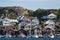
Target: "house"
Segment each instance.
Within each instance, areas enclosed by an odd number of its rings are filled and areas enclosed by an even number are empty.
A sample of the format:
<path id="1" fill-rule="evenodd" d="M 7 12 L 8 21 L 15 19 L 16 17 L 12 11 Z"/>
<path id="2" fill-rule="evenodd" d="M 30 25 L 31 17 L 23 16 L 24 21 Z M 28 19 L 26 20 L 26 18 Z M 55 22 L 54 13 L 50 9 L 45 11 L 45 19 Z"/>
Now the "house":
<path id="1" fill-rule="evenodd" d="M 6 31 L 7 30 L 12 29 L 13 28 L 17 28 L 13 25 L 15 25 L 15 22 L 19 22 L 15 19 L 12 19 L 4 18 L 4 21 L 2 21 L 3 25 Z"/>
<path id="2" fill-rule="evenodd" d="M 39 19 L 36 18 L 38 17 L 34 17 L 31 22 L 33 26 L 34 25 L 38 25 L 39 23 Z"/>
<path id="3" fill-rule="evenodd" d="M 17 20 L 13 19 L 4 18 L 6 19 L 3 21 L 3 26 L 7 26 L 14 25 L 15 22 L 19 22 Z"/>
<path id="4" fill-rule="evenodd" d="M 46 27 L 50 28 L 54 28 L 55 26 L 55 20 L 57 16 L 54 14 L 52 13 L 47 16 L 49 20 L 45 22 L 46 26 Z"/>
<path id="5" fill-rule="evenodd" d="M 49 17 L 46 16 L 44 16 L 40 18 L 44 19 L 47 19 Z"/>
<path id="6" fill-rule="evenodd" d="M 48 15 L 48 18 L 53 19 L 57 17 L 57 15 L 56 15 L 52 13 Z"/>
<path id="7" fill-rule="evenodd" d="M 18 24 L 18 28 L 21 29 L 22 25 L 24 27 L 26 24 L 26 22 L 21 22 Z"/>
<path id="8" fill-rule="evenodd" d="M 20 17 L 21 22 L 18 24 L 20 30 L 21 26 L 27 27 L 30 26 L 34 26 L 39 24 L 39 19 L 38 21 L 37 17 L 27 17 L 24 16 Z"/>
<path id="9" fill-rule="evenodd" d="M 23 21 L 21 22 L 25 21 L 23 22 L 28 21 L 28 18 L 24 16 L 20 16 L 16 19 L 19 21 Z"/>
<path id="10" fill-rule="evenodd" d="M 60 29 L 60 22 L 56 22 L 56 27 L 57 25 Z"/>
<path id="11" fill-rule="evenodd" d="M 39 23 L 39 19 L 37 17 L 33 17 L 32 16 L 28 17 L 28 18 L 32 25 L 38 25 Z"/>

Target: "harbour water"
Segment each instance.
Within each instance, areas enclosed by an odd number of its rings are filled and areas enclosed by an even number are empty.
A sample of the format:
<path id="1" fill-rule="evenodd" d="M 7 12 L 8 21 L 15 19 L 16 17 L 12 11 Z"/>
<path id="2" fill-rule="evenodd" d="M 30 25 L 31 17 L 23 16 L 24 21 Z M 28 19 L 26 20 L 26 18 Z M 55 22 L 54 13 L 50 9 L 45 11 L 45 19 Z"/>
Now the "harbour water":
<path id="1" fill-rule="evenodd" d="M 0 38 L 0 40 L 60 40 L 60 37 L 52 38 L 46 37 L 42 37 L 44 38 Z"/>

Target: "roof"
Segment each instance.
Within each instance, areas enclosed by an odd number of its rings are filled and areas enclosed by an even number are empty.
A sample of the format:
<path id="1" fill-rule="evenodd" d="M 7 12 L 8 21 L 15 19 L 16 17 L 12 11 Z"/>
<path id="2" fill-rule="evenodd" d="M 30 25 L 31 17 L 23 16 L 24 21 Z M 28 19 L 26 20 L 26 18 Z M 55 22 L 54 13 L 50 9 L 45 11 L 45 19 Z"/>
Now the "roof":
<path id="1" fill-rule="evenodd" d="M 5 18 L 5 22 L 7 19 L 7 21 L 12 22 L 18 22 L 18 20 L 14 19 Z"/>
<path id="2" fill-rule="evenodd" d="M 33 16 L 29 16 L 26 18 L 33 18 Z"/>
<path id="3" fill-rule="evenodd" d="M 11 19 L 8 21 L 13 22 L 18 22 L 18 21 L 14 19 Z"/>
<path id="4" fill-rule="evenodd" d="M 44 23 L 46 24 L 55 24 L 55 22 L 51 20 L 49 20 Z"/>

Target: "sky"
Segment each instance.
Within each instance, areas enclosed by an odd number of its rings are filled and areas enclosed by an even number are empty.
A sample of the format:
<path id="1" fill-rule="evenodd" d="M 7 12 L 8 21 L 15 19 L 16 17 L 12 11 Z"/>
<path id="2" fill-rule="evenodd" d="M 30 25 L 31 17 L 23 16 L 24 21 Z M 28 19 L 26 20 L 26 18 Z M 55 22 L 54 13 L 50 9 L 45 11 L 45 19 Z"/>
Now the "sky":
<path id="1" fill-rule="evenodd" d="M 59 9 L 60 7 L 60 0 L 0 0 L 0 7 L 13 6 L 20 6 L 31 10 L 35 10 L 39 8 L 44 9 Z"/>

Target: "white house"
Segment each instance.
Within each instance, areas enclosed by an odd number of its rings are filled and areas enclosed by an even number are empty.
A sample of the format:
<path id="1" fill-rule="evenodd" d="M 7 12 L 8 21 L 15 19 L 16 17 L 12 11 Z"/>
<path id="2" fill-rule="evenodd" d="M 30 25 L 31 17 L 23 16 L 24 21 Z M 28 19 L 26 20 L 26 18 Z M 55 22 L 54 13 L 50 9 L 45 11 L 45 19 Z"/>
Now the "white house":
<path id="1" fill-rule="evenodd" d="M 52 20 L 49 20 L 44 23 L 46 24 L 54 24 L 56 23 Z"/>
<path id="2" fill-rule="evenodd" d="M 55 28 L 55 22 L 53 20 L 49 20 L 44 23 L 47 24 L 45 27 L 50 28 Z"/>
<path id="3" fill-rule="evenodd" d="M 48 18 L 52 19 L 58 17 L 54 14 L 52 13 L 48 15 Z"/>
<path id="4" fill-rule="evenodd" d="M 32 23 L 31 21 L 32 25 L 38 25 L 39 23 L 39 21 L 36 16 L 34 19 L 33 17 Z"/>
<path id="5" fill-rule="evenodd" d="M 15 22 L 19 22 L 17 20 L 13 19 L 4 18 L 6 19 L 3 21 L 3 26 L 10 26 L 14 24 Z"/>

